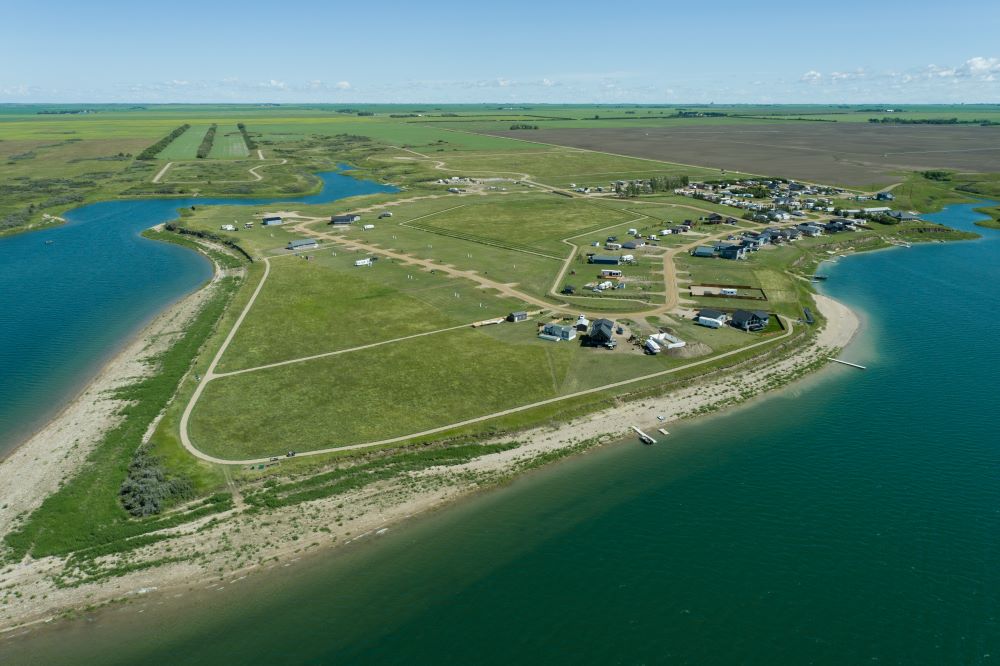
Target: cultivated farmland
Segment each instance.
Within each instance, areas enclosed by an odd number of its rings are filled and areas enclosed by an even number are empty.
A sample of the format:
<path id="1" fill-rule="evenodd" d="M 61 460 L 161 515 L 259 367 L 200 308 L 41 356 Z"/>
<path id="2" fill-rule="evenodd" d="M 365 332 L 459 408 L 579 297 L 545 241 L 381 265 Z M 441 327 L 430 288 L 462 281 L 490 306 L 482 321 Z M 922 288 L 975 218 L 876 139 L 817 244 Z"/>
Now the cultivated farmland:
<path id="1" fill-rule="evenodd" d="M 1000 127 L 958 126 L 897 126 L 856 123 L 772 123 L 679 127 L 544 129 L 527 133 L 533 141 L 729 170 L 865 188 L 902 181 L 904 171 L 938 168 L 977 172 L 1000 171 Z M 521 139 L 526 132 L 499 131 L 494 134 Z"/>

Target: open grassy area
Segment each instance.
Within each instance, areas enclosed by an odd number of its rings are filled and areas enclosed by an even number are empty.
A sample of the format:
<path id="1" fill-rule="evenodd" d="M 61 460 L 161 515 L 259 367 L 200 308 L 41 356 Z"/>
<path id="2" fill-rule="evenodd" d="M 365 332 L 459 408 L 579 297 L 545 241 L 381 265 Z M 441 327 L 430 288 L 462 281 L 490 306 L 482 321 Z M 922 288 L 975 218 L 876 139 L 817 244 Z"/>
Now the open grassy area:
<path id="1" fill-rule="evenodd" d="M 218 126 L 212 148 L 209 154 L 209 159 L 241 159 L 247 157 L 249 153 L 245 142 L 235 123 L 226 123 Z"/>
<path id="2" fill-rule="evenodd" d="M 523 303 L 480 288 L 469 282 L 417 270 L 383 260 L 370 267 L 358 268 L 353 265 L 356 254 L 315 251 L 299 256 L 272 259 L 270 276 L 255 305 L 220 364 L 219 370 L 225 372 L 320 353 L 329 352 L 502 316 L 525 307 Z"/>
<path id="3" fill-rule="evenodd" d="M 158 157 L 165 160 L 180 160 L 195 159 L 198 148 L 210 126 L 211 125 L 193 124 L 190 128 L 171 142 L 170 144 L 159 153 Z"/>

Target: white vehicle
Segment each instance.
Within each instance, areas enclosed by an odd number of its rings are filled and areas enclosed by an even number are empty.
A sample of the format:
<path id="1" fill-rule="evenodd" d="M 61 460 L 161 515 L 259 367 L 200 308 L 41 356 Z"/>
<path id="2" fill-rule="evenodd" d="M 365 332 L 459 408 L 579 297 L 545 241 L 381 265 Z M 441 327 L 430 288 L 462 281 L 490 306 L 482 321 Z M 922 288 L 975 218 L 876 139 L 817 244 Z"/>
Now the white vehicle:
<path id="1" fill-rule="evenodd" d="M 371 230 L 375 228 L 375 225 L 373 224 L 366 224 L 364 225 L 363 226 L 363 230 Z"/>
<path id="2" fill-rule="evenodd" d="M 628 254 L 620 256 L 620 263 L 630 263 L 635 261 L 635 259 L 634 255 Z"/>
<path id="3" fill-rule="evenodd" d="M 638 234 L 638 230 L 634 228 L 630 228 L 627 232 L 629 235 L 635 236 Z"/>
<path id="4" fill-rule="evenodd" d="M 733 296 L 737 295 L 737 289 L 731 288 L 722 288 L 720 291 L 721 295 L 728 296 Z"/>
<path id="5" fill-rule="evenodd" d="M 389 211 L 384 211 L 378 215 L 378 219 L 380 219 L 389 218 L 393 216 L 393 213 Z"/>

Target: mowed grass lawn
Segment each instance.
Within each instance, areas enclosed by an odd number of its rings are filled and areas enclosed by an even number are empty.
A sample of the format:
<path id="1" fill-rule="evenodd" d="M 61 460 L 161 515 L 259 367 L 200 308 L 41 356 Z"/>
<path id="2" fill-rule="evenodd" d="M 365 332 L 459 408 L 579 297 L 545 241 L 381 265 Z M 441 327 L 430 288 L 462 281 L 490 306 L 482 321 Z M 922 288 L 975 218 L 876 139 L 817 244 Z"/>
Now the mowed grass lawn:
<path id="1" fill-rule="evenodd" d="M 205 453 L 228 458 L 276 455 L 287 450 L 305 451 L 360 443 L 409 434 L 554 396 L 556 377 L 561 375 L 570 356 L 558 353 L 562 343 L 521 346 L 515 350 L 476 330 L 468 329 L 393 344 L 374 349 L 218 379 L 209 384 L 194 411 L 191 432 L 195 444 Z"/>
<path id="2" fill-rule="evenodd" d="M 475 283 L 396 264 L 383 258 L 370 267 L 355 267 L 352 262 L 361 255 L 327 249 L 308 253 L 310 260 L 293 256 L 272 259 L 269 278 L 220 363 L 219 372 L 226 372 L 348 348 L 503 316 L 525 306 L 517 300 L 497 296 L 495 291 L 480 289 Z"/>
<path id="3" fill-rule="evenodd" d="M 247 157 L 249 153 L 242 135 L 239 131 L 235 124 L 220 124 L 217 128 L 209 158 L 214 159 L 238 159 Z"/>
<path id="4" fill-rule="evenodd" d="M 193 124 L 187 130 L 175 139 L 156 156 L 160 159 L 171 160 L 177 160 L 196 159 L 197 155 L 197 150 L 210 126 L 209 124 Z"/>

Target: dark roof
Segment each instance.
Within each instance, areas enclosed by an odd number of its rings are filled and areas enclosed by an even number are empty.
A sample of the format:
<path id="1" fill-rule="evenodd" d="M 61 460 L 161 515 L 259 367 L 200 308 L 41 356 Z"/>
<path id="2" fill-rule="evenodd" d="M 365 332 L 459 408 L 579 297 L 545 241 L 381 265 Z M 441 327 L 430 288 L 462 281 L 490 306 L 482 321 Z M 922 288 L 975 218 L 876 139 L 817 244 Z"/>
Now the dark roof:
<path id="1" fill-rule="evenodd" d="M 612 339 L 614 328 L 614 322 L 607 319 L 599 319 L 592 322 L 592 326 L 589 334 L 592 339 L 601 340 L 608 340 Z"/>
<path id="2" fill-rule="evenodd" d="M 714 319 L 718 319 L 726 314 L 720 310 L 710 309 L 704 309 L 698 312 L 698 317 L 704 317 Z"/>
<path id="3" fill-rule="evenodd" d="M 756 321 L 762 323 L 769 321 L 769 316 L 767 312 L 759 310 L 752 311 L 742 310 L 736 310 L 731 317 L 732 325 L 738 328 L 745 328 Z"/>

